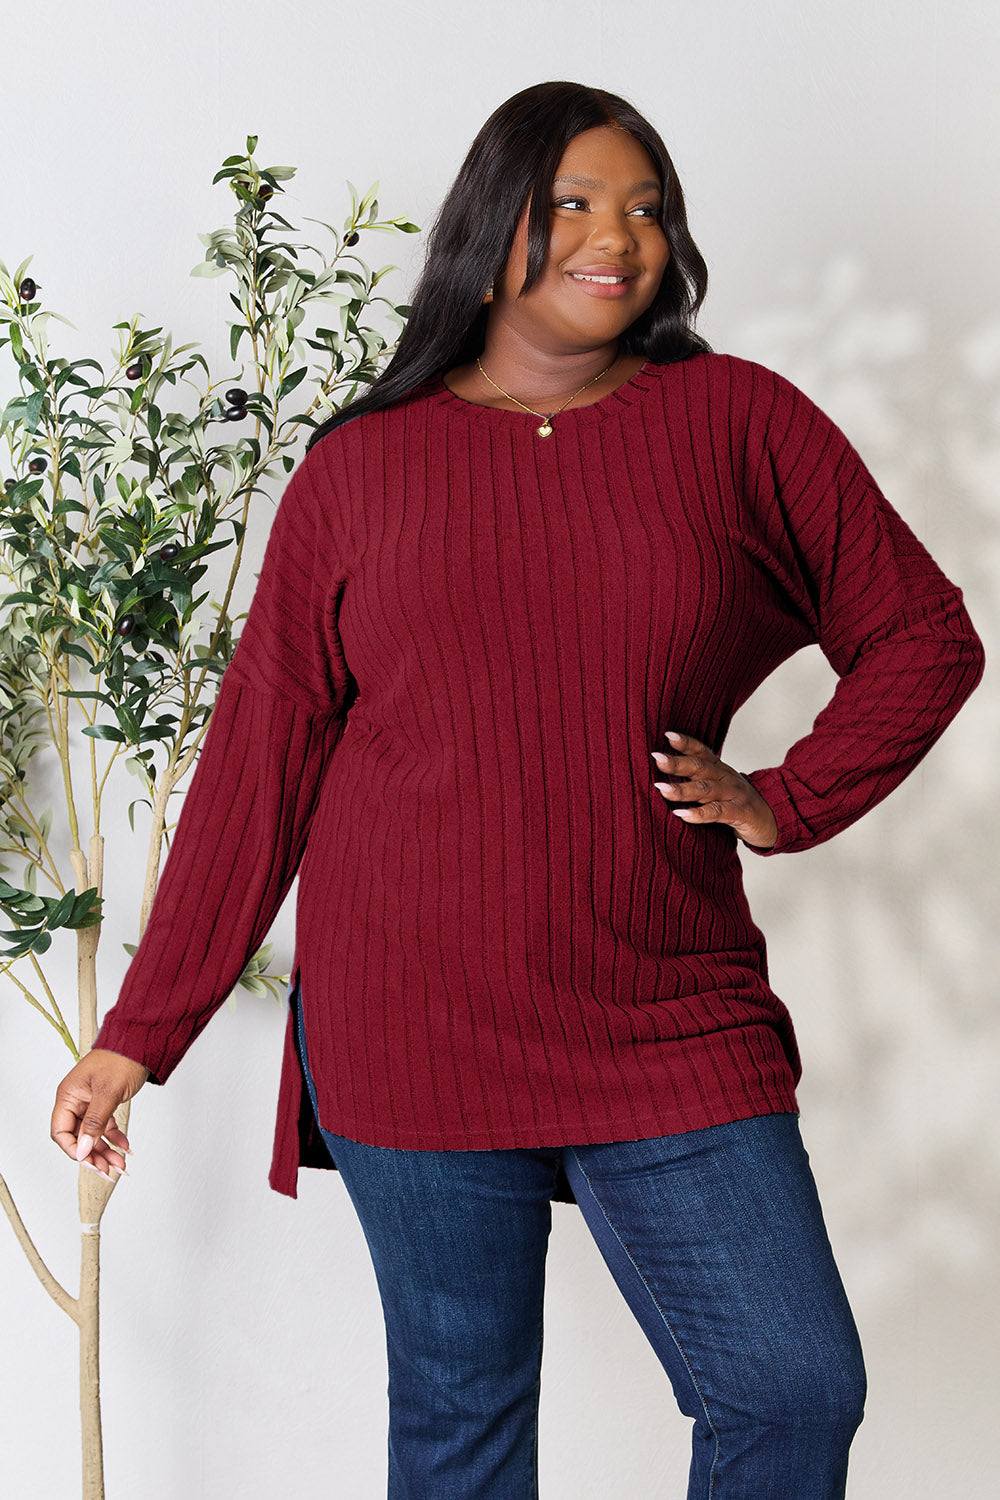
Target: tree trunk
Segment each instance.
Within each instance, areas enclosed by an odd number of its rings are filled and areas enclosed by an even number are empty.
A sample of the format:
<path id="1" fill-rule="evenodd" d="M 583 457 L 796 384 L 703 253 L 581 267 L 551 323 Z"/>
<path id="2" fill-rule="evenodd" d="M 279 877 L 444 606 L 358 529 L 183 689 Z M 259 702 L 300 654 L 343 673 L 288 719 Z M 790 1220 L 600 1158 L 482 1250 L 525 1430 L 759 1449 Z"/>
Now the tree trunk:
<path id="1" fill-rule="evenodd" d="M 105 1495 L 100 1397 L 99 1360 L 100 1219 L 90 1222 L 82 1222 L 79 1303 L 80 1404 L 82 1451 L 82 1500 L 104 1500 Z M 80 1181 L 81 1215 L 83 1220 L 84 1200 L 91 1184 Z M 93 1176 L 80 1167 L 80 1179 Z M 101 1184 L 94 1180 L 94 1188 L 101 1194 Z"/>
<path id="2" fill-rule="evenodd" d="M 81 1166 L 78 1173 L 78 1194 L 81 1230 L 80 1281 L 77 1314 L 79 1328 L 81 1437 L 82 1443 L 82 1500 L 105 1500 L 99 1369 L 100 1250 L 100 1222 L 114 1185 Z M 79 1055 L 91 1049 L 97 1030 L 96 955 L 102 924 L 78 931 Z M 78 891 L 94 885 L 101 894 L 103 875 L 103 838 L 99 834 L 91 837 L 89 863 L 79 848 L 70 853 Z M 124 1130 L 127 1126 L 128 1105 L 123 1106 L 115 1115 Z"/>

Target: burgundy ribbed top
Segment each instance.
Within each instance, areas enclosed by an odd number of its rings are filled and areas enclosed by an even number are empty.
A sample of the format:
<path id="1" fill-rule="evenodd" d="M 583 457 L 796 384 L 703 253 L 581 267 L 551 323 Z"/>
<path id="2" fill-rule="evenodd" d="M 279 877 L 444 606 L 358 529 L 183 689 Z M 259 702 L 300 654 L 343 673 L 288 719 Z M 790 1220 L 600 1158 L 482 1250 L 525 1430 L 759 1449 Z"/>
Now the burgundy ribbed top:
<path id="1" fill-rule="evenodd" d="M 983 674 L 984 652 L 960 594 L 890 504 L 839 427 L 790 381 L 754 361 L 708 352 L 670 365 L 650 362 L 601 401 L 556 416 L 551 438 L 537 437 L 538 418 L 465 402 L 434 376 L 392 407 L 346 421 L 301 458 L 281 497 L 245 628 L 220 690 L 142 941 L 95 1043 L 143 1062 L 162 1084 L 236 983 L 299 872 L 294 959 L 323 1127 L 371 1145 L 443 1149 L 520 1147 L 642 1138 L 793 1108 L 800 1067 L 790 1018 L 768 982 L 765 942 L 743 895 L 740 842 L 727 826 L 685 824 L 653 786 L 666 729 L 692 734 L 720 753 L 733 713 L 784 659 L 817 641 L 839 678 L 831 700 L 779 766 L 749 773 L 777 817 L 779 840 L 766 854 L 806 850 L 846 828 L 896 787 L 931 748 Z M 270 1186 L 295 1197 L 298 1165 L 329 1166 L 304 1089 L 289 1006 Z"/>

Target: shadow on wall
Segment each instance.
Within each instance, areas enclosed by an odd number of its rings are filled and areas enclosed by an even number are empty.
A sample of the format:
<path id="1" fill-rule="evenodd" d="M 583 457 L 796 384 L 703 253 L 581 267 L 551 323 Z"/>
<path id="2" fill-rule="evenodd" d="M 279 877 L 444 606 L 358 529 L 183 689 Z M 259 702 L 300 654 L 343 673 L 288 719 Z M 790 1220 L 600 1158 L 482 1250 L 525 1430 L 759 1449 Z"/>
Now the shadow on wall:
<path id="1" fill-rule="evenodd" d="M 993 772 L 1000 714 L 990 669 L 1000 642 L 996 581 L 1000 565 L 1000 311 L 970 330 L 934 326 L 935 309 L 901 303 L 873 283 L 856 256 L 831 260 L 812 277 L 795 274 L 779 307 L 739 324 L 714 345 L 779 370 L 829 413 L 859 450 L 887 497 L 962 592 L 988 656 L 987 676 L 922 764 L 884 803 L 825 845 L 785 860 L 742 859 L 748 898 L 768 941 L 772 984 L 793 1014 L 803 1055 L 802 1121 L 839 1259 L 859 1310 L 867 1303 L 884 1311 L 929 1279 L 965 1281 L 991 1264 L 1000 1236 L 995 1174 L 1000 1162 L 1000 1134 L 993 1125 L 1000 1092 L 1000 1013 L 995 1003 L 998 917 Z M 761 687 L 734 722 L 723 757 L 745 769 L 779 763 L 790 744 L 806 733 L 837 679 L 817 647 L 798 654 Z"/>

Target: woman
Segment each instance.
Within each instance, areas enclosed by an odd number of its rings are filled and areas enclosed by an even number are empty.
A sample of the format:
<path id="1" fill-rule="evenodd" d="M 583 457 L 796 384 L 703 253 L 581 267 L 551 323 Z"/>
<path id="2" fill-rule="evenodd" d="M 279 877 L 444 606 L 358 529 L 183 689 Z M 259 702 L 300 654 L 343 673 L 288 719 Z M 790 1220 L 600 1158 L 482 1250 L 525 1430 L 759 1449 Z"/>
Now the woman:
<path id="1" fill-rule="evenodd" d="M 536 1493 L 543 1284 L 552 1199 L 576 1202 L 694 1427 L 689 1497 L 840 1497 L 866 1390 L 862 1355 L 797 1126 L 799 1061 L 789 1014 L 768 983 L 765 945 L 742 893 L 739 845 L 765 856 L 811 848 L 854 822 L 913 771 L 981 678 L 984 653 L 960 595 L 887 501 L 842 431 L 787 379 L 751 361 L 714 353 L 692 328 L 707 282 L 673 166 L 657 133 L 623 98 L 561 81 L 528 88 L 503 104 L 482 127 L 442 208 L 396 355 L 370 391 L 316 431 L 281 500 L 249 616 L 216 705 L 141 946 L 91 1051 L 59 1086 L 51 1133 L 68 1155 L 110 1175 L 129 1148 L 111 1113 L 148 1078 L 161 1084 L 234 985 L 299 870 L 296 940 L 271 1186 L 294 1197 L 300 1164 L 340 1170 L 370 1246 L 384 1311 L 389 1365 L 389 1497 L 518 1500 Z M 742 774 L 719 757 L 732 713 L 783 659 L 817 641 L 840 677 L 831 701 L 779 766 Z"/>

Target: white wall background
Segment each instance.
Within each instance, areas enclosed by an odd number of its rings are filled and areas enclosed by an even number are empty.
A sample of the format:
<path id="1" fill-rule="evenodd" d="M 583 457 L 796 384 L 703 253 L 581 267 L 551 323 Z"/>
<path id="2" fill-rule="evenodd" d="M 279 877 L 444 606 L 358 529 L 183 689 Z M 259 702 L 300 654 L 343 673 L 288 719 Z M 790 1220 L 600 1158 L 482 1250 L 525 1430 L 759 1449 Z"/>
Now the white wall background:
<path id="1" fill-rule="evenodd" d="M 378 177 L 382 213 L 407 215 L 426 229 L 481 121 L 515 90 L 548 78 L 571 78 L 627 94 L 660 128 L 685 186 L 693 232 L 710 265 L 711 291 L 699 326 L 716 348 L 763 361 L 798 383 L 847 430 L 895 505 L 962 589 L 990 656 L 998 650 L 996 579 L 1000 553 L 1000 314 L 996 278 L 999 12 L 984 0 L 757 0 L 464 4 L 204 3 L 43 3 L 3 20 L 1 257 L 12 271 L 28 253 L 46 303 L 77 324 L 48 326 L 55 353 L 110 355 L 114 323 L 136 314 L 200 344 L 214 371 L 226 369 L 228 282 L 189 279 L 204 233 L 231 219 L 233 198 L 213 171 L 256 132 L 259 162 L 298 166 L 284 205 L 289 218 L 344 219 L 347 177 L 363 188 Z M 773 984 L 793 1011 L 804 1056 L 801 1123 L 866 1349 L 872 1392 L 851 1459 L 852 1500 L 994 1494 L 998 1205 L 995 825 L 998 700 L 990 675 L 919 769 L 883 806 L 826 846 L 784 860 L 743 859 L 751 905 L 769 940 Z M 296 1493 L 378 1500 L 385 1488 L 386 1367 L 380 1308 L 366 1247 L 339 1175 L 304 1171 L 295 1203 L 266 1186 L 284 1021 L 282 1007 L 245 996 L 222 1008 L 165 1089 L 145 1088 L 133 1108 L 131 1174 L 104 1215 L 103 1387 L 109 1500 L 273 1496 L 293 1481 Z M 685 1490 L 688 1426 L 574 1206 L 556 1205 L 549 1261 L 540 1447 L 543 1500 L 679 1497 Z M 0 1220 L 0 1483 L 20 1500 L 79 1494 L 75 1329 L 47 1298 Z M 0 1167 L 54 1273 L 76 1288 L 75 1170 L 47 1138 L 52 1095 L 70 1060 L 57 1038 L 3 980 L 0 1022 Z M 834 675 L 815 647 L 788 662 L 740 713 L 725 752 L 743 770 L 779 760 L 828 698 Z M 102 1013 L 114 1000 L 134 935 L 143 856 L 122 815 L 108 827 L 107 924 L 101 952 Z M 398 262 L 393 299 L 406 301 L 424 238 L 371 236 L 360 248 L 371 265 Z M 47 965 L 58 992 L 72 1009 L 75 960 L 68 944 Z M 275 925 L 278 968 L 290 967 L 293 897 Z M 270 515 L 260 508 L 253 537 L 258 567 Z M 0 395 L 13 394 L 4 353 Z"/>

